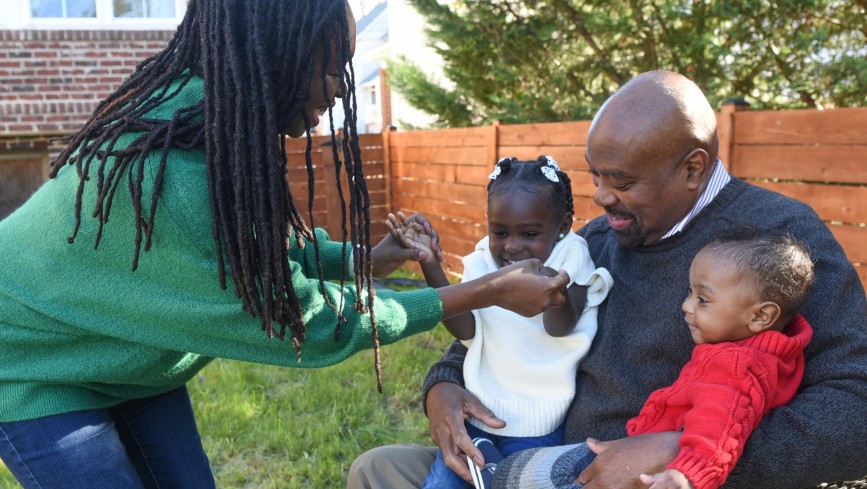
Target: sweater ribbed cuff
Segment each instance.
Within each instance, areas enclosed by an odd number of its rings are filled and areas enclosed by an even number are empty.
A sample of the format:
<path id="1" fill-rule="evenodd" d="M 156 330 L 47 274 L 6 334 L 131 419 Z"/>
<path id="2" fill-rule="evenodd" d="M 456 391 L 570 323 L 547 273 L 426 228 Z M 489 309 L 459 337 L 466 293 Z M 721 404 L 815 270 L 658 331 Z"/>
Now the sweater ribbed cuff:
<path id="1" fill-rule="evenodd" d="M 434 364 L 428 372 L 423 384 L 422 401 L 423 411 L 427 416 L 426 401 L 429 391 L 435 385 L 442 382 L 449 382 L 464 387 L 464 382 L 462 369 L 455 369 L 450 363 L 444 363 L 442 360 L 436 364 Z"/>

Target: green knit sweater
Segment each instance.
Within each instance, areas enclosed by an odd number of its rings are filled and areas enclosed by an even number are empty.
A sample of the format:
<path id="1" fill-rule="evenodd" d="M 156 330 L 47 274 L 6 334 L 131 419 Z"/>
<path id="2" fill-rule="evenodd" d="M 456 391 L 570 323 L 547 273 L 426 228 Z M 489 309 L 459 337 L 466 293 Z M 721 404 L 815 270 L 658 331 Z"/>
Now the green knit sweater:
<path id="1" fill-rule="evenodd" d="M 93 250 L 97 221 L 90 217 L 95 200 L 95 176 L 84 188 L 81 229 L 73 245 L 66 242 L 74 227 L 75 194 L 79 180 L 74 167 L 63 168 L 57 177 L 43 185 L 24 205 L 0 223 L 0 361 L 0 422 L 18 421 L 67 412 L 108 407 L 124 401 L 163 393 L 182 386 L 215 357 L 297 367 L 322 367 L 340 362 L 358 351 L 372 347 L 370 315 L 357 313 L 353 307 L 357 293 L 354 286 L 344 287 L 343 309 L 348 321 L 335 341 L 336 315 L 325 303 L 319 288 L 312 246 L 290 249 L 293 284 L 304 312 L 307 331 L 300 362 L 291 342 L 267 338 L 257 319 L 244 312 L 230 282 L 228 290 L 220 290 L 206 181 L 205 158 L 203 151 L 171 150 L 154 223 L 152 249 L 142 252 L 137 271 L 130 271 L 134 249 L 133 207 L 125 182 L 119 186 L 100 245 Z M 382 345 L 433 328 L 440 319 L 443 307 L 434 288 L 408 292 L 378 291 L 374 309 Z M 177 108 L 195 105 L 202 97 L 202 81 L 196 78 L 177 96 L 150 114 L 167 120 Z M 341 270 L 342 243 L 326 242 L 320 247 L 325 278 L 336 278 Z M 143 203 L 148 208 L 160 154 L 156 151 L 146 161 Z M 339 305 L 340 286 L 326 282 L 326 293 Z"/>

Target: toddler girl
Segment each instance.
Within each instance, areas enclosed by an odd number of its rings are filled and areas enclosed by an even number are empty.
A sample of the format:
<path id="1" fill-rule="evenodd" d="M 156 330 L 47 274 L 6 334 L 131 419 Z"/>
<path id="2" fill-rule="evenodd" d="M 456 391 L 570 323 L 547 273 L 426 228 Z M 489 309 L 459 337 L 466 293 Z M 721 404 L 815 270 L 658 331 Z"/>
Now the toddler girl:
<path id="1" fill-rule="evenodd" d="M 568 273 L 570 281 L 565 291 L 566 304 L 530 318 L 493 306 L 444 319 L 443 323 L 468 349 L 463 369 L 466 387 L 507 424 L 504 428 L 494 429 L 474 419 L 468 420 L 468 432 L 475 440 L 480 449 L 489 439 L 503 456 L 528 448 L 563 444 L 563 421 L 574 394 L 577 365 L 589 348 L 597 328 L 597 306 L 605 299 L 612 284 L 609 271 L 593 266 L 585 240 L 572 232 L 573 204 L 570 180 L 551 157 L 541 156 L 536 161 L 519 161 L 514 158 L 502 158 L 488 178 L 488 233 L 463 260 L 463 280 L 468 281 L 519 261 L 537 259 L 542 265 L 540 272 L 553 274 L 560 268 Z M 447 467 L 440 452 L 423 487 L 428 488 L 466 488 L 469 484 Z M 429 248 L 431 236 L 390 216 L 389 227 L 406 245 L 425 250 Z M 427 282 L 432 288 L 447 285 L 448 281 L 433 253 L 428 252 L 421 266 Z M 491 478 L 469 462 L 473 476 Z"/>

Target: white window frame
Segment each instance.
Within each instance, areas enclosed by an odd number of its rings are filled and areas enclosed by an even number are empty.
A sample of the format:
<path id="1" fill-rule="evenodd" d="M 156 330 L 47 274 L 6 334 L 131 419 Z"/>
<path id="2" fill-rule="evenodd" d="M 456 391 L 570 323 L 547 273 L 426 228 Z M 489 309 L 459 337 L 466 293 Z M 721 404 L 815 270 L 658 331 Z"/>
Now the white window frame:
<path id="1" fill-rule="evenodd" d="M 187 7 L 187 0 L 174 0 L 175 10 L 175 17 L 163 18 L 114 18 L 113 0 L 95 0 L 97 17 L 85 18 L 41 18 L 32 16 L 30 0 L 0 0 L 0 29 L 58 29 L 107 30 L 136 30 L 175 29 L 182 20 Z"/>

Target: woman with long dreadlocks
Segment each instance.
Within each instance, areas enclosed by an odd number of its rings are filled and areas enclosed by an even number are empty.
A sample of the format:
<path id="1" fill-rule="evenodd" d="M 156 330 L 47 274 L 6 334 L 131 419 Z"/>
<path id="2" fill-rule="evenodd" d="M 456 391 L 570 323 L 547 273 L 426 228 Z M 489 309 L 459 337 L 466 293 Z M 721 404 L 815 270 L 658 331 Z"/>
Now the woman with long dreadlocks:
<path id="1" fill-rule="evenodd" d="M 52 179 L 0 224 L 0 373 L 0 457 L 25 488 L 213 488 L 214 480 L 197 430 L 185 383 L 216 356 L 293 367 L 318 367 L 336 363 L 364 348 L 374 348 L 435 327 L 442 317 L 494 304 L 531 316 L 561 300 L 567 277 L 547 278 L 537 273 L 541 263 L 529 261 L 464 284 L 406 292 L 372 292 L 372 276 L 387 274 L 406 259 L 421 259 L 420 250 L 404 250 L 394 235 L 371 247 L 369 205 L 355 125 L 352 58 L 356 27 L 345 0 L 193 0 L 168 48 L 141 63 L 117 91 L 101 102 L 84 126 L 65 140 L 68 144 L 52 167 Z M 348 199 L 341 193 L 350 226 L 339 243 L 304 222 L 287 185 L 283 137 L 307 135 L 310 172 L 309 131 L 332 106 L 341 96 L 346 117 L 334 164 L 348 174 Z M 416 216 L 414 225 L 431 231 L 429 223 Z M 310 208 L 314 191 L 312 174 L 309 178 Z"/>

